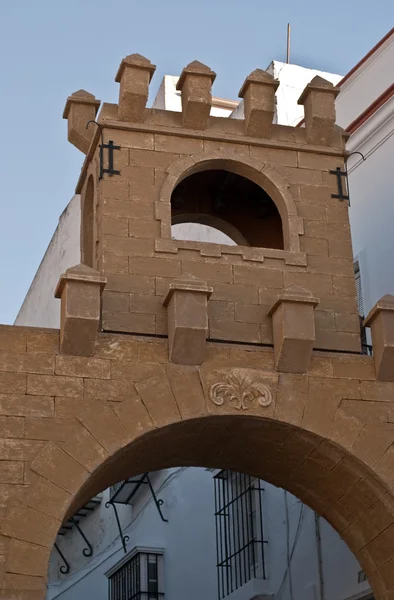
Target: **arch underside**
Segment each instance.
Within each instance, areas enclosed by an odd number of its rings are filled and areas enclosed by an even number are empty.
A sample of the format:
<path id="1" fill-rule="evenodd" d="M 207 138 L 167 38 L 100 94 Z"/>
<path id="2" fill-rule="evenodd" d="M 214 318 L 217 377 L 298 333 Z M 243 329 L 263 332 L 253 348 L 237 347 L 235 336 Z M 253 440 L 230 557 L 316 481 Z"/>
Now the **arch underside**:
<path id="1" fill-rule="evenodd" d="M 186 420 L 150 431 L 117 452 L 96 470 L 74 499 L 67 515 L 72 515 L 84 502 L 102 490 L 119 481 L 144 472 L 179 466 L 186 466 L 228 469 L 246 473 L 285 489 L 296 496 L 327 520 L 346 542 L 367 574 L 377 596 L 376 588 L 380 580 L 376 571 L 379 565 L 374 562 L 373 549 L 365 549 L 366 541 L 380 533 L 383 521 L 391 522 L 394 507 L 392 496 L 373 471 L 343 448 L 325 438 L 291 424 L 257 417 L 234 414 Z M 380 557 L 381 550 L 378 544 L 377 553 Z"/>

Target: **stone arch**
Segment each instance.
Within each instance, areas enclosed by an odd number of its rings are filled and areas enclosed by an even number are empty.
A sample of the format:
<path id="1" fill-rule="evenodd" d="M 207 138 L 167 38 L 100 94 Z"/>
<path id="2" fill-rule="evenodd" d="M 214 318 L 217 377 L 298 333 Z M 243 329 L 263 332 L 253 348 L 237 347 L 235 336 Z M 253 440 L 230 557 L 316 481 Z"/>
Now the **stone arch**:
<path id="1" fill-rule="evenodd" d="M 170 207 L 171 196 L 174 189 L 183 179 L 201 171 L 222 169 L 241 176 L 252 181 L 267 192 L 276 206 L 282 221 L 284 250 L 296 252 L 300 251 L 299 236 L 303 234 L 303 219 L 298 216 L 296 204 L 289 190 L 289 185 L 284 178 L 275 168 L 255 159 L 235 155 L 225 150 L 209 153 L 205 152 L 192 156 L 179 159 L 167 169 L 167 176 L 161 189 L 159 201 L 160 207 L 158 211 L 162 219 L 162 237 L 171 237 L 170 226 L 171 226 Z M 163 218 L 163 207 L 168 207 L 168 218 Z"/>
<path id="2" fill-rule="evenodd" d="M 82 198 L 81 213 L 81 262 L 86 265 L 92 268 L 94 267 L 94 211 L 95 189 L 93 175 L 90 175 L 87 182 L 85 192 Z"/>
<path id="3" fill-rule="evenodd" d="M 349 546 L 365 571 L 377 598 L 389 598 L 388 591 L 393 589 L 394 508 L 393 477 L 384 467 L 378 472 L 369 453 L 352 445 L 344 434 L 334 427 L 325 434 L 321 420 L 309 420 L 303 425 L 295 416 L 294 407 L 297 397 L 292 382 L 282 389 L 280 405 L 276 396 L 277 375 L 256 369 L 242 368 L 190 368 L 168 365 L 157 370 L 157 374 L 136 384 L 135 393 L 121 403 L 112 403 L 102 400 L 83 403 L 79 406 L 72 432 L 64 443 L 49 442 L 30 464 L 34 483 L 29 492 L 28 505 L 37 509 L 11 505 L 1 533 L 14 538 L 10 543 L 11 550 L 21 556 L 21 543 L 26 545 L 25 551 L 35 555 L 34 574 L 45 577 L 50 549 L 62 520 L 72 515 L 87 499 L 119 480 L 143 472 L 176 466 L 202 466 L 243 471 L 287 489 L 328 520 Z M 246 395 L 229 401 L 223 390 L 231 384 L 230 375 L 244 383 Z M 372 427 L 364 426 L 366 441 L 384 436 L 375 423 Z M 352 428 L 363 428 L 363 422 L 353 415 Z M 39 526 L 31 526 L 38 509 L 42 517 Z M 110 393 L 108 382 L 104 381 L 105 395 Z M 12 559 L 7 568 L 15 569 Z"/>

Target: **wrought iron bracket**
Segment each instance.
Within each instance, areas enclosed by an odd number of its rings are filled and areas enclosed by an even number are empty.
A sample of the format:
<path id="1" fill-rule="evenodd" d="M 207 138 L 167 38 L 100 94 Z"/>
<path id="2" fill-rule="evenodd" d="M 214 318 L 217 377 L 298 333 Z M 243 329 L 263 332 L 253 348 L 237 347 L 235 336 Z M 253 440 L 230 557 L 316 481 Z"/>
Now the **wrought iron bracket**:
<path id="1" fill-rule="evenodd" d="M 345 193 L 344 194 L 345 190 L 343 188 L 342 177 L 345 177 L 347 182 L 347 171 L 342 171 L 340 167 L 338 167 L 334 170 L 329 170 L 330 174 L 335 175 L 337 178 L 338 193 L 336 194 L 331 194 L 331 197 L 334 198 L 341 200 L 349 200 L 349 195 Z"/>
<path id="2" fill-rule="evenodd" d="M 59 555 L 64 563 L 64 565 L 61 565 L 59 569 L 61 573 L 65 575 L 69 573 L 70 571 L 70 566 L 66 559 L 64 555 L 58 546 L 56 542 L 54 545 L 54 546 Z"/>
<path id="3" fill-rule="evenodd" d="M 83 532 L 78 523 L 74 518 L 70 519 L 85 542 L 88 548 L 84 548 L 82 552 L 85 557 L 91 557 L 93 554 L 93 548 L 92 546 Z"/>
<path id="4" fill-rule="evenodd" d="M 148 485 L 149 488 L 156 507 L 158 511 L 159 515 L 163 522 L 168 522 L 168 520 L 164 517 L 162 512 L 161 507 L 164 503 L 162 499 L 158 499 L 152 485 L 150 478 L 149 472 L 145 472 L 138 480 L 133 479 L 129 479 L 125 480 L 112 496 L 108 502 L 116 503 L 129 504 L 132 499 L 142 485 Z M 128 483 L 132 483 L 136 484 L 135 486 L 125 501 L 121 502 L 116 500 L 118 495 Z"/>
<path id="5" fill-rule="evenodd" d="M 168 522 L 168 519 L 164 518 L 164 517 L 161 510 L 161 506 L 162 506 L 164 502 L 162 499 L 158 499 L 152 485 L 149 475 L 150 474 L 146 472 L 145 477 L 149 486 L 153 499 L 159 514 L 163 522 Z"/>
<path id="6" fill-rule="evenodd" d="M 365 157 L 362 153 L 358 151 L 351 152 L 353 153 L 348 154 L 345 160 L 345 168 L 346 178 L 346 182 L 348 193 L 349 207 L 350 205 L 350 199 L 349 184 L 348 175 L 347 162 L 350 156 L 356 155 L 360 155 L 362 159 L 362 160 L 364 163 L 366 159 Z"/>
<path id="7" fill-rule="evenodd" d="M 115 507 L 115 503 L 111 500 L 106 503 L 104 507 L 109 508 L 111 505 L 114 511 L 117 524 L 123 548 L 125 553 L 127 552 L 127 548 L 126 543 L 131 540 L 130 539 L 128 535 L 123 535 L 123 533 L 116 506 Z"/>
<path id="8" fill-rule="evenodd" d="M 343 172 L 339 166 L 334 170 L 329 170 L 330 174 L 335 175 L 337 178 L 338 194 L 331 194 L 331 197 L 341 200 L 348 200 L 349 205 L 350 207 L 350 203 L 349 182 L 348 175 L 347 162 L 350 156 L 357 155 L 361 156 L 363 163 L 366 159 L 365 157 L 360 151 L 356 151 L 347 155 L 345 162 L 345 169 Z M 342 177 L 345 177 L 346 185 L 346 190 L 343 189 Z"/>
<path id="9" fill-rule="evenodd" d="M 94 123 L 99 129 L 100 133 L 101 143 L 99 147 L 100 168 L 99 171 L 99 180 L 103 180 L 104 174 L 115 175 L 120 175 L 120 171 L 114 169 L 114 156 L 113 151 L 122 149 L 120 146 L 115 146 L 113 141 L 111 139 L 106 145 L 104 142 L 103 130 L 100 124 L 93 120 L 89 120 L 86 125 L 86 129 L 88 128 L 90 123 Z M 108 150 L 108 168 L 104 168 L 104 149 Z"/>

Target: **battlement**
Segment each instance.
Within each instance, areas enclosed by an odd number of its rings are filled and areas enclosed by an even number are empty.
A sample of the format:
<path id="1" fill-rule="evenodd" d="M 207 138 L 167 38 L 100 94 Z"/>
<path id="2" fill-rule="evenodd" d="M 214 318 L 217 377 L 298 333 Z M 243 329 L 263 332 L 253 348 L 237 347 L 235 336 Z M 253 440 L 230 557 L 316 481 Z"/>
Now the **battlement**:
<path id="1" fill-rule="evenodd" d="M 207 303 L 207 326 L 201 325 L 210 340 L 264 344 L 274 344 L 273 323 L 295 303 L 284 301 L 274 314 L 271 310 L 279 298 L 288 298 L 294 285 L 314 298 L 312 311 L 302 309 L 315 326 L 310 330 L 311 348 L 359 352 L 360 344 L 346 188 L 344 180 L 345 134 L 335 123 L 336 87 L 316 76 L 298 99 L 305 109 L 305 127 L 297 128 L 274 124 L 275 92 L 280 83 L 266 72 L 256 68 L 245 80 L 238 95 L 243 99 L 244 119 L 211 116 L 212 87 L 216 74 L 208 67 L 195 60 L 184 69 L 177 84 L 182 103 L 182 112 L 146 108 L 150 84 L 156 67 L 147 59 L 136 54 L 123 58 L 115 79 L 120 84 L 118 104 L 103 103 L 94 126 L 99 101 L 93 95 L 80 91 L 68 98 L 64 115 L 68 120 L 68 139 L 86 154 L 76 191 L 82 195 L 81 261 L 108 279 L 102 298 L 101 325 L 104 331 L 167 336 L 170 307 L 165 301 L 171 286 L 177 288 L 179 280 L 197 279 L 201 289 L 213 289 Z M 173 233 L 175 225 L 197 224 L 228 237 L 228 244 Z"/>

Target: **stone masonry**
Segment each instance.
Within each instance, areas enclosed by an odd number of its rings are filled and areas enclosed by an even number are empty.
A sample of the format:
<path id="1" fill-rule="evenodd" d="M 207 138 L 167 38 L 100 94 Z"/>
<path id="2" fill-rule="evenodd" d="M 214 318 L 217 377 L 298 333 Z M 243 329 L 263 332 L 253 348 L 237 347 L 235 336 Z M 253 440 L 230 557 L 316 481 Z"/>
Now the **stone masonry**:
<path id="1" fill-rule="evenodd" d="M 103 105 L 96 125 L 87 123 L 95 118 L 99 103 L 92 95 L 80 90 L 66 101 L 69 139 L 86 155 L 77 189 L 83 198 L 82 263 L 64 273 L 55 292 L 61 303 L 61 331 L 0 325 L 0 600 L 44 600 L 49 555 L 61 523 L 99 491 L 128 476 L 173 466 L 202 466 L 243 471 L 288 489 L 328 520 L 348 544 L 368 576 L 377 599 L 394 600 L 394 298 L 386 295 L 369 314 L 375 356 L 361 355 L 347 204 L 331 195 L 337 193 L 336 177 L 329 172 L 344 165 L 344 134 L 335 124 L 334 87 L 316 77 L 300 98 L 305 107 L 305 129 L 272 125 L 276 81 L 258 69 L 247 78 L 239 94 L 244 98 L 245 120 L 209 117 L 214 72 L 195 60 L 184 70 L 178 85 L 182 95 L 182 114 L 145 108 L 154 65 L 138 54 L 123 59 L 116 78 L 120 85 L 119 105 Z M 283 249 L 229 246 L 171 239 L 171 194 L 178 184 L 193 173 L 218 168 L 244 176 L 263 188 L 274 202 L 282 220 Z M 105 144 L 115 144 L 113 175 L 100 172 L 101 133 Z M 104 148 L 104 168 L 108 168 L 108 150 Z"/>

